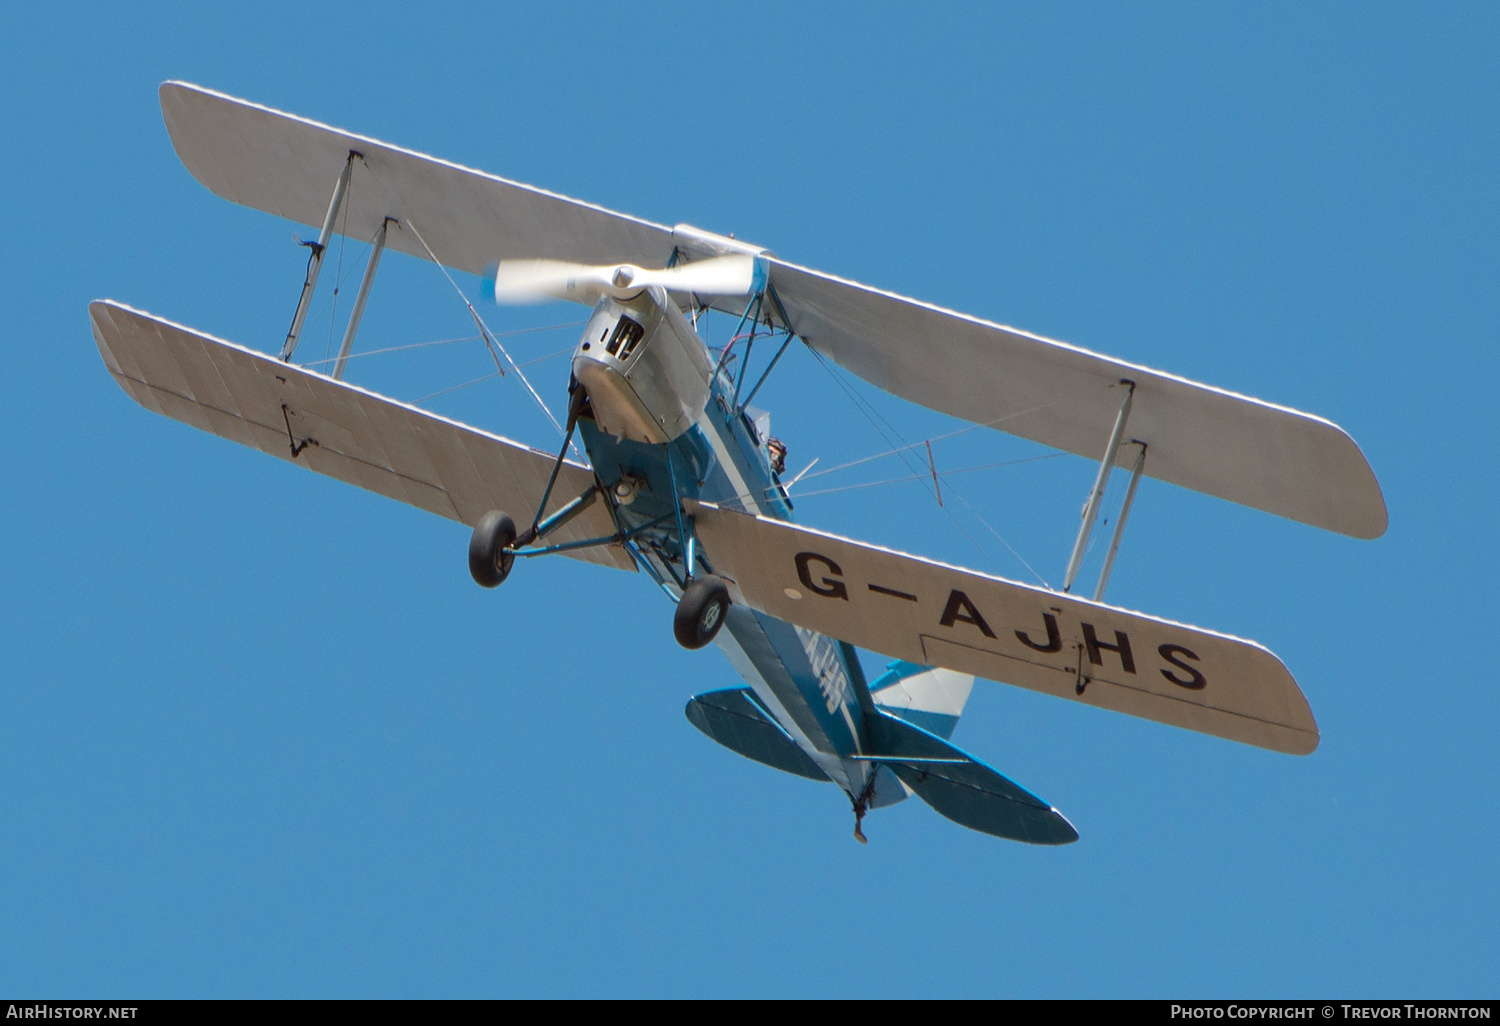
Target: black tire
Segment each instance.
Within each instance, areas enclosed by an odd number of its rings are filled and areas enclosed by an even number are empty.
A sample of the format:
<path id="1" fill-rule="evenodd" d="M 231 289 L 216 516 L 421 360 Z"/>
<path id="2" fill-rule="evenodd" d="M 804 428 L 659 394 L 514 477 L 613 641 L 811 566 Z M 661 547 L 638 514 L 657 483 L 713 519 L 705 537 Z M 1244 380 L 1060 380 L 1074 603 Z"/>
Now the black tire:
<path id="1" fill-rule="evenodd" d="M 484 588 L 494 588 L 506 580 L 514 561 L 514 552 L 510 547 L 516 539 L 517 532 L 513 520 L 507 515 L 497 511 L 491 511 L 483 516 L 474 529 L 469 547 L 469 568 L 474 581 Z"/>
<path id="2" fill-rule="evenodd" d="M 725 582 L 717 576 L 706 575 L 690 580 L 677 607 L 673 624 L 675 637 L 682 646 L 690 650 L 701 648 L 712 642 L 722 626 L 731 601 Z"/>

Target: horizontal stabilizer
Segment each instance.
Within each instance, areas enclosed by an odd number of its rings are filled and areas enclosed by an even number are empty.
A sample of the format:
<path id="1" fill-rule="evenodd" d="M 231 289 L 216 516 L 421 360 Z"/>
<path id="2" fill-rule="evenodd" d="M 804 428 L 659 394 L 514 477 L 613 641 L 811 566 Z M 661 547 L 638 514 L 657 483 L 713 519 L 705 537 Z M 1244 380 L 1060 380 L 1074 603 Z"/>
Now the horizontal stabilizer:
<path id="1" fill-rule="evenodd" d="M 106 366 L 124 391 L 146 408 L 285 460 L 471 526 L 492 508 L 530 517 L 541 500 L 556 457 L 110 301 L 96 301 L 89 306 L 94 336 Z M 617 530 L 605 503 L 595 503 L 548 538 L 551 543 L 612 536 Z M 548 511 L 554 510 L 595 485 L 591 469 L 565 460 Z M 566 555 L 622 569 L 635 569 L 623 547 L 612 544 L 569 550 Z"/>
<path id="2" fill-rule="evenodd" d="M 694 503 L 695 530 L 716 573 L 728 578 L 734 599 L 768 615 L 890 657 L 974 675 L 1281 752 L 1306 755 L 1318 746 L 1318 730 L 1306 699 L 1279 658 L 1256 643 L 1136 613 L 782 522 Z"/>
<path id="3" fill-rule="evenodd" d="M 689 721 L 711 739 L 742 756 L 783 771 L 826 783 L 830 779 L 764 711 L 748 687 L 715 691 L 699 695 L 689 701 L 685 711 Z"/>
<path id="4" fill-rule="evenodd" d="M 869 726 L 882 763 L 893 770 L 903 783 L 941 815 L 971 829 L 998 837 L 1035 844 L 1060 845 L 1078 840 L 1077 830 L 1056 809 L 991 768 L 943 740 L 888 713 L 880 712 Z"/>

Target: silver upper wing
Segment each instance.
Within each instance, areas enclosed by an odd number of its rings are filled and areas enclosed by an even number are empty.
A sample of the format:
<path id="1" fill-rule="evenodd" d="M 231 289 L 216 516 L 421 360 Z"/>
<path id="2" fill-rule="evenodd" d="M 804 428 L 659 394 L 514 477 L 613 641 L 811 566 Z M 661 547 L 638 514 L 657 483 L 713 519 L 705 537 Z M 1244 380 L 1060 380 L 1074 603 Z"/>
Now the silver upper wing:
<path id="1" fill-rule="evenodd" d="M 1126 392 L 1121 381 L 1134 382 L 1134 394 L 1119 457 L 1121 465 L 1134 465 L 1136 440 L 1148 446 L 1144 475 L 1353 537 L 1376 538 L 1386 531 L 1387 513 L 1379 483 L 1359 447 L 1340 427 L 1322 418 L 1226 391 L 776 260 L 769 271 L 793 330 L 815 349 L 883 390 L 936 410 L 1096 460 L 1102 458 Z"/>
<path id="2" fill-rule="evenodd" d="M 334 186 L 352 149 L 360 154 L 348 201 L 339 218 L 339 230 L 354 238 L 370 240 L 387 216 L 413 225 L 444 264 L 476 274 L 497 260 L 522 257 L 595 263 L 630 262 L 645 266 L 662 264 L 672 253 L 671 229 L 185 83 L 166 82 L 158 89 L 164 120 L 181 161 L 200 182 L 225 199 L 305 224 L 322 225 Z M 415 232 L 391 231 L 386 246 L 425 259 L 427 254 Z"/>
<path id="3" fill-rule="evenodd" d="M 509 512 L 522 527 L 538 506 L 554 461 L 553 456 L 110 301 L 96 301 L 89 306 L 94 336 L 107 368 L 124 391 L 146 408 L 323 474 L 472 526 L 492 508 Z M 612 536 L 616 529 L 605 502 L 596 502 L 547 539 L 557 543 Z M 595 484 L 591 469 L 565 460 L 548 509 L 552 511 Z M 633 571 L 635 563 L 619 544 L 569 550 L 567 556 Z"/>
<path id="4" fill-rule="evenodd" d="M 351 150 L 359 153 L 347 234 L 368 240 L 388 215 L 415 226 L 443 263 L 474 273 L 500 259 L 529 258 L 661 266 L 677 248 L 691 259 L 732 251 L 764 254 L 784 319 L 810 346 L 886 391 L 933 409 L 1093 459 L 1101 458 L 1123 398 L 1121 380 L 1135 383 L 1133 407 L 1124 439 L 1148 446 L 1144 475 L 1355 537 L 1374 539 L 1386 531 L 1387 512 L 1378 482 L 1360 449 L 1346 433 L 1326 420 L 968 316 L 782 261 L 766 251 L 684 225 L 668 228 L 183 83 L 167 82 L 160 90 L 164 118 L 180 158 L 201 183 L 229 200 L 307 224 L 321 225 L 336 180 Z M 413 231 L 392 231 L 387 245 L 425 259 L 426 252 Z"/>

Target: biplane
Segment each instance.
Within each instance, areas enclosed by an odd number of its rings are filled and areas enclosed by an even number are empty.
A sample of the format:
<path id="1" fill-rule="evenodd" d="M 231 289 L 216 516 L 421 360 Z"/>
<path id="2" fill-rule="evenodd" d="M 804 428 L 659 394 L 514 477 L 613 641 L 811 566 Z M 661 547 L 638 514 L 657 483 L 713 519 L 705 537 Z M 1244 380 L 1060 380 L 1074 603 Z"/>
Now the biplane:
<path id="1" fill-rule="evenodd" d="M 287 335 L 273 356 L 110 301 L 91 304 L 92 334 L 115 382 L 147 409 L 469 526 L 468 570 L 482 587 L 502 585 L 518 560 L 556 554 L 645 575 L 674 601 L 673 633 L 690 650 L 716 643 L 745 685 L 696 695 L 685 706 L 689 722 L 722 746 L 773 768 L 838 786 L 850 800 L 859 841 L 866 812 L 916 796 L 948 819 L 989 835 L 1037 844 L 1068 844 L 1079 835 L 1059 810 L 949 742 L 977 677 L 1281 752 L 1310 754 L 1320 736 L 1306 697 L 1281 661 L 1259 643 L 1106 605 L 1103 589 L 1142 475 L 1359 539 L 1383 535 L 1388 519 L 1379 483 L 1355 441 L 1330 421 L 797 266 L 756 245 L 683 224 L 662 226 L 185 83 L 160 87 L 163 117 L 179 158 L 204 186 L 225 199 L 318 229 Z M 1061 588 L 1037 587 L 794 524 L 780 445 L 751 402 L 794 342 L 903 400 L 1099 462 Z M 503 302 L 562 298 L 592 310 L 572 355 L 562 446 L 544 452 L 343 381 L 365 302 L 386 248 L 483 278 L 483 290 Z M 327 374 L 292 361 L 334 233 L 374 243 L 339 350 Z M 1103 570 L 1091 598 L 1073 590 L 1114 467 L 1132 475 Z M 711 349 L 697 327 L 708 310 L 739 319 L 731 341 Z M 883 675 L 867 680 L 857 647 L 891 659 Z M 479 314 L 469 305 L 498 366 L 504 363 Z M 362 201 L 355 210 L 344 202 L 354 180 Z M 750 347 L 760 346 L 762 370 L 751 373 Z"/>

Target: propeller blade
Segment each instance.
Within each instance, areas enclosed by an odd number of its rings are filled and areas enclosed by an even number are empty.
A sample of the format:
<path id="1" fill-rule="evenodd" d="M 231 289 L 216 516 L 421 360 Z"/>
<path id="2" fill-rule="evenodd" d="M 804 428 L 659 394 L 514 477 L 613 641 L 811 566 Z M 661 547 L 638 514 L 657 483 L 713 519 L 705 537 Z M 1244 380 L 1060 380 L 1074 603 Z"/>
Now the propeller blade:
<path id="1" fill-rule="evenodd" d="M 675 266 L 658 271 L 642 271 L 635 284 L 658 285 L 670 291 L 708 295 L 748 295 L 757 290 L 757 259 L 751 255 L 738 254 L 716 257 Z"/>
<path id="2" fill-rule="evenodd" d="M 764 265 L 753 256 L 740 254 L 716 257 L 663 269 L 648 269 L 629 264 L 587 265 L 551 260 L 509 260 L 498 263 L 491 280 L 486 281 L 484 291 L 503 303 L 524 303 L 560 298 L 592 305 L 605 294 L 626 300 L 653 286 L 672 292 L 708 295 L 751 295 L 764 285 Z"/>
<path id="3" fill-rule="evenodd" d="M 543 301 L 550 299 L 564 299 L 593 304 L 606 291 L 613 268 L 592 266 L 554 260 L 510 260 L 500 262 L 496 268 L 493 280 L 494 298 L 500 303 L 523 303 Z"/>

